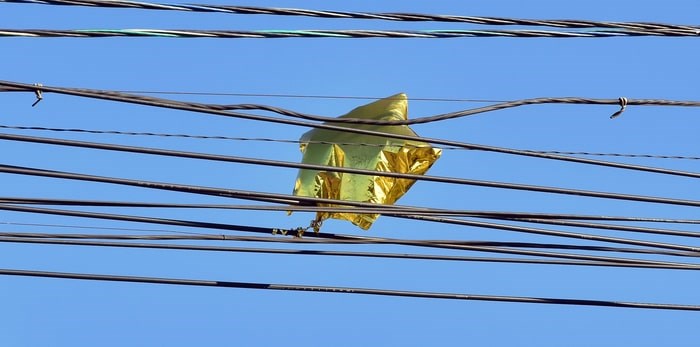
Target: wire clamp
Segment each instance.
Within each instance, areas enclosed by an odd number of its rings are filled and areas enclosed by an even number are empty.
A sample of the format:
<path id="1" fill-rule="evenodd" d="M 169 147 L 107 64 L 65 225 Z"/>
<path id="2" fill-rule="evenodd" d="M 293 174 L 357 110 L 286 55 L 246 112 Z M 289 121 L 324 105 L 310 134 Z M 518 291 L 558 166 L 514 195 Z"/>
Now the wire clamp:
<path id="1" fill-rule="evenodd" d="M 620 110 L 619 110 L 610 116 L 610 119 L 612 119 L 616 118 L 622 114 L 625 110 L 628 103 L 628 99 L 625 97 L 620 97 L 619 100 Z"/>
<path id="2" fill-rule="evenodd" d="M 43 101 L 43 94 L 41 89 L 40 89 L 43 85 L 40 83 L 36 83 L 33 85 L 37 87 L 38 88 L 34 90 L 36 96 L 36 100 L 32 105 L 32 107 L 35 107 L 42 99 Z"/>

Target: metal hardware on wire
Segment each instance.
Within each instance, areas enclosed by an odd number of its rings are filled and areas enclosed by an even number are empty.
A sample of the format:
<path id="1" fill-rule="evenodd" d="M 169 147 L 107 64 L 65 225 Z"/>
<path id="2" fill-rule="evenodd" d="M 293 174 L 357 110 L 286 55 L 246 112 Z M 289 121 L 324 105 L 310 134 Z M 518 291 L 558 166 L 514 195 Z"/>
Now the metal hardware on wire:
<path id="1" fill-rule="evenodd" d="M 620 109 L 609 117 L 612 119 L 619 117 L 625 110 L 628 103 L 628 99 L 625 97 L 620 97 L 619 99 Z"/>
<path id="2" fill-rule="evenodd" d="M 42 85 L 41 83 L 35 83 L 34 85 L 38 88 L 34 90 L 36 98 L 36 101 L 30 106 L 34 107 L 41 101 L 43 100 L 43 94 L 41 89 Z"/>

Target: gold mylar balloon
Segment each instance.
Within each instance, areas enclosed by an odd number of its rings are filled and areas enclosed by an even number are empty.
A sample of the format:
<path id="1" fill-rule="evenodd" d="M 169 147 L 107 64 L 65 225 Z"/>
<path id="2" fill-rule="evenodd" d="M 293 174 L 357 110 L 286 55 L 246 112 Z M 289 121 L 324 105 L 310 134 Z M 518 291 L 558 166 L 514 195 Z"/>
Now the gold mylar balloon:
<path id="1" fill-rule="evenodd" d="M 331 123 L 338 126 L 411 136 L 415 136 L 417 140 L 405 140 L 324 129 L 314 129 L 302 135 L 300 148 L 303 154 L 302 163 L 371 170 L 381 172 L 424 174 L 441 155 L 441 150 L 431 147 L 428 143 L 418 140 L 418 135 L 406 125 L 374 125 L 339 123 Z M 301 196 L 384 204 L 394 204 L 414 184 L 416 180 L 377 176 L 301 169 L 295 182 L 294 195 Z M 408 97 L 402 93 L 357 108 L 339 118 L 351 118 L 381 120 L 407 120 Z M 338 213 L 318 212 L 315 220 L 312 224 L 317 232 L 323 220 L 330 218 L 347 220 L 363 229 L 368 230 L 379 214 Z M 317 204 L 326 207 L 338 206 L 331 204 Z"/>

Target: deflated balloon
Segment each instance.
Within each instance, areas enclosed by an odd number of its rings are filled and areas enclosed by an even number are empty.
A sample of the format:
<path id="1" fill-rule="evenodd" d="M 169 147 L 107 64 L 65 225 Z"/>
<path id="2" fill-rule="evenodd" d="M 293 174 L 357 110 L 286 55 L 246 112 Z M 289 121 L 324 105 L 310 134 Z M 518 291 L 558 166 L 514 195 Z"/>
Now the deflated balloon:
<path id="1" fill-rule="evenodd" d="M 416 140 L 405 140 L 324 129 L 314 129 L 302 135 L 300 148 L 303 154 L 302 163 L 370 170 L 374 171 L 416 174 L 424 174 L 441 155 L 441 151 L 420 140 L 419 136 L 407 125 L 376 125 L 341 123 L 330 123 L 334 125 L 350 128 L 370 130 L 416 137 Z M 301 169 L 295 182 L 294 195 L 300 196 L 383 204 L 393 204 L 410 189 L 416 180 L 398 178 L 314 170 Z M 406 120 L 408 101 L 406 95 L 401 93 L 357 108 L 338 118 L 351 118 L 381 120 Z M 317 231 L 323 221 L 329 218 L 347 220 L 365 230 L 378 218 L 379 214 L 340 213 L 318 212 L 315 220 L 312 224 Z M 335 207 L 339 205 L 318 203 L 317 206 Z"/>

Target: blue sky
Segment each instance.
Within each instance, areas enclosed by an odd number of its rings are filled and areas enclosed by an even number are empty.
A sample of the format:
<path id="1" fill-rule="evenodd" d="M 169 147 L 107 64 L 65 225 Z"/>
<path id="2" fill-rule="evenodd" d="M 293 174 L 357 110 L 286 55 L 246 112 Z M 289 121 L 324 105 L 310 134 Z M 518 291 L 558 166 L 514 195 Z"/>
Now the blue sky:
<path id="1" fill-rule="evenodd" d="M 474 38 L 441 40 L 333 39 L 234 40 L 130 38 L 88 39 L 0 38 L 2 80 L 112 90 L 159 90 L 272 94 L 389 96 L 403 91 L 408 94 L 410 119 L 485 105 L 481 103 L 409 101 L 413 98 L 447 98 L 505 100 L 547 96 L 655 98 L 698 100 L 696 38 L 646 38 L 540 39 Z M 0 277 L 4 297 L 0 339 L 6 346 L 145 345 L 338 345 L 507 345 L 693 345 L 700 317 L 690 312 L 437 300 L 7 277 Z M 1 268 L 278 283 L 288 283 L 484 294 L 697 304 L 698 275 L 684 271 L 399 260 L 28 245 L 0 243 Z M 697 155 L 698 109 L 630 106 L 619 119 L 609 120 L 617 106 L 544 105 L 530 106 L 413 127 L 422 136 L 519 149 Z M 32 93 L 1 93 L 1 125 L 10 125 L 296 139 L 309 129 L 49 94 L 34 109 Z M 108 176 L 290 194 L 296 170 L 18 143 L 2 141 L 3 163 Z M 91 29 L 95 28 L 228 29 L 432 29 L 469 27 L 450 23 L 404 23 L 4 4 L 0 3 L 0 22 L 3 28 Z M 446 151 L 429 173 L 435 175 L 691 199 L 698 199 L 698 183 L 692 179 L 473 151 Z M 358 1 L 351 4 L 332 4 L 320 1 L 279 1 L 247 5 L 366 11 L 415 12 L 504 17 L 664 22 L 695 25 L 700 4 L 694 1 L 649 2 L 629 1 L 500 1 L 384 2 Z M 463 209 L 696 218 L 694 208 L 419 182 L 400 200 L 400 204 Z M 0 195 L 8 196 L 194 203 L 246 203 L 234 200 L 116 186 L 1 174 Z M 16 131 L 2 132 L 293 161 L 302 159 L 295 144 Z M 368 232 L 343 221 L 326 221 L 323 231 L 385 237 L 569 243 L 573 240 L 381 217 Z M 238 211 L 94 208 L 84 210 L 286 228 L 306 225 L 312 214 Z M 327 116 L 341 115 L 366 101 L 337 99 L 186 96 L 164 96 L 222 104 L 261 103 Z M 29 223 L 193 231 L 187 229 L 0 211 L 0 231 L 81 232 L 88 230 L 24 226 L 8 223 Z M 698 160 L 604 159 L 699 172 Z M 661 236 L 560 228 L 578 232 L 695 245 L 696 240 Z M 407 252 L 420 251 L 390 246 L 336 247 L 340 249 Z M 694 226 L 661 225 L 692 231 Z"/>

